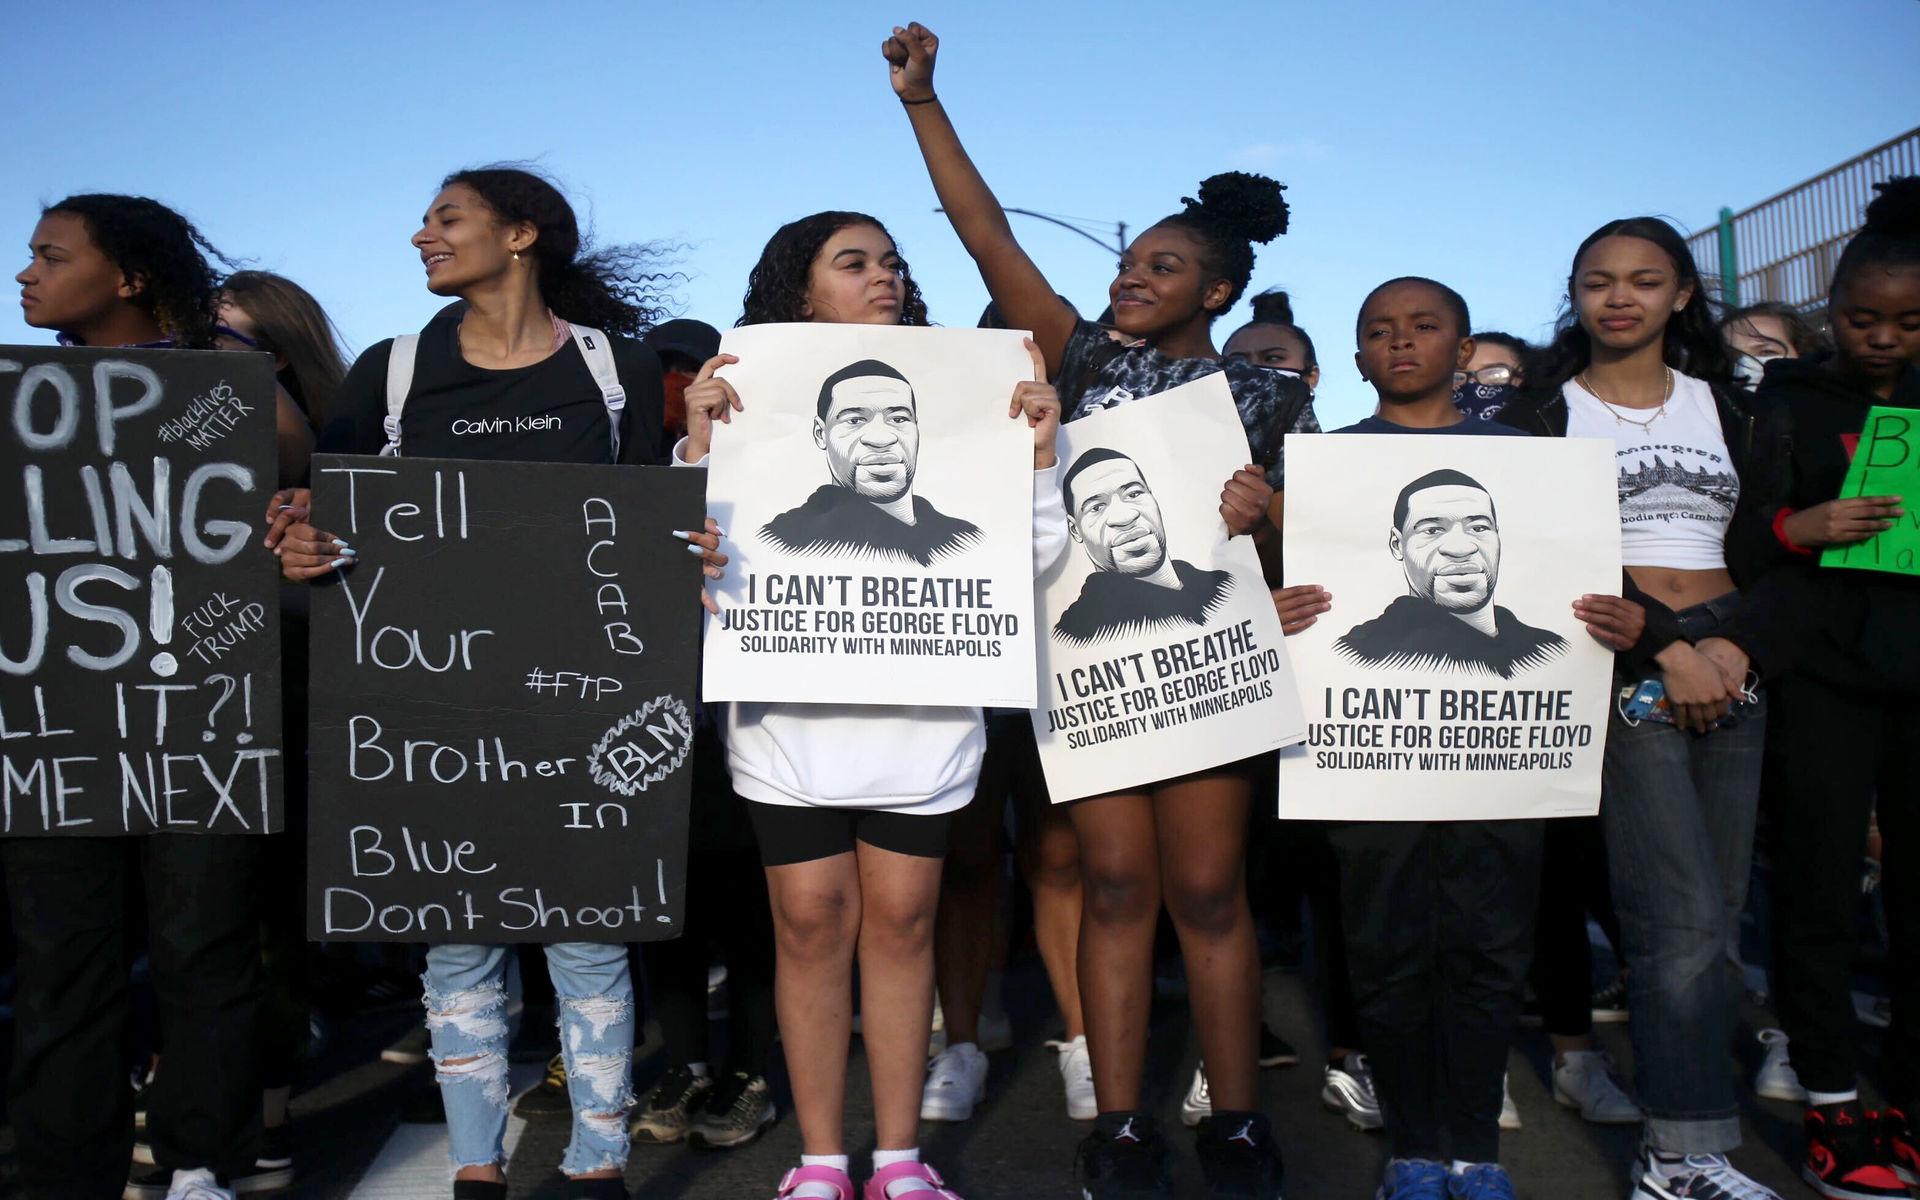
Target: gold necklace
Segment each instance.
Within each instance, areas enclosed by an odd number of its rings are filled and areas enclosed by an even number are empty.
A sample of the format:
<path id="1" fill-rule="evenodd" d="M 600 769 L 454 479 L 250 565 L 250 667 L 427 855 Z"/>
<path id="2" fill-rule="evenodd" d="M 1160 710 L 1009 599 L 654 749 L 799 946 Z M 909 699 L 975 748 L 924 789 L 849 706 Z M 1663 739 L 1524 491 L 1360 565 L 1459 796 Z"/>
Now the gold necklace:
<path id="1" fill-rule="evenodd" d="M 1631 425 L 1647 431 L 1665 413 L 1674 390 L 1674 373 L 1670 367 L 1665 369 L 1665 388 L 1663 398 L 1652 416 L 1643 421 L 1622 416 L 1618 406 L 1604 398 L 1592 384 L 1583 370 L 1576 379 L 1583 388 L 1600 401 L 1619 425 Z"/>

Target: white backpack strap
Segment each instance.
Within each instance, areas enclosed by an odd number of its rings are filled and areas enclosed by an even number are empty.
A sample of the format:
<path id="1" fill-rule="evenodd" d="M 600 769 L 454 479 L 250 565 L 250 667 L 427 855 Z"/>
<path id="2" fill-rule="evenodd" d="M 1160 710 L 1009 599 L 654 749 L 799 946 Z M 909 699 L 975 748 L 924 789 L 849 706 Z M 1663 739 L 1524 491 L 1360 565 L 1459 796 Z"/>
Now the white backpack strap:
<path id="1" fill-rule="evenodd" d="M 386 379 L 386 404 L 387 414 L 384 420 L 387 443 L 379 453 L 384 456 L 396 456 L 400 453 L 401 433 L 401 418 L 412 384 L 419 339 L 418 335 L 399 335 L 392 340 Z"/>
<path id="2" fill-rule="evenodd" d="M 619 379 L 609 338 L 599 330 L 577 325 L 571 325 L 572 337 L 602 394 L 608 417 L 613 461 L 619 461 L 620 445 L 620 418 L 626 402 L 626 395 Z"/>

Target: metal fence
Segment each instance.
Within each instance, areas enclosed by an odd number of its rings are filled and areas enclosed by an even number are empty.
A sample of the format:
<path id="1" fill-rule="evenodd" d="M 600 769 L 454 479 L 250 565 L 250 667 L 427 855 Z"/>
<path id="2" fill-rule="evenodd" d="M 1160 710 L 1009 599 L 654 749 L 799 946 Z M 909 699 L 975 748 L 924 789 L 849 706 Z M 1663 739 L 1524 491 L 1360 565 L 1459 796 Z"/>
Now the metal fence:
<path id="1" fill-rule="evenodd" d="M 1804 309 L 1823 303 L 1840 250 L 1861 224 L 1863 209 L 1873 196 L 1873 184 L 1898 175 L 1920 174 L 1920 128 L 1916 128 L 1832 169 L 1738 213 L 1723 209 L 1718 222 L 1693 232 L 1687 240 L 1700 271 L 1721 278 L 1722 296 L 1730 305 L 1778 300 Z"/>

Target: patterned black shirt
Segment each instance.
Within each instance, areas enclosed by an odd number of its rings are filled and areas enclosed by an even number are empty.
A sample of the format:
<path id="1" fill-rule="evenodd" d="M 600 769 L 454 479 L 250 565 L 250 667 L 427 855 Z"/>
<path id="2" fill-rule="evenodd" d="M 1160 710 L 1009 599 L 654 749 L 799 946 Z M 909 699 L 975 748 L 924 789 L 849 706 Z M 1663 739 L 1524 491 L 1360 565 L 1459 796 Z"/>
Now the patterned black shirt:
<path id="1" fill-rule="evenodd" d="M 1224 370 L 1255 459 L 1276 491 L 1284 486 L 1283 438 L 1288 433 L 1320 433 L 1309 390 L 1299 378 L 1236 360 L 1169 357 L 1144 344 L 1123 345 L 1112 340 L 1105 329 L 1085 320 L 1079 322 L 1067 343 L 1056 379 L 1067 421 L 1170 389 Z"/>

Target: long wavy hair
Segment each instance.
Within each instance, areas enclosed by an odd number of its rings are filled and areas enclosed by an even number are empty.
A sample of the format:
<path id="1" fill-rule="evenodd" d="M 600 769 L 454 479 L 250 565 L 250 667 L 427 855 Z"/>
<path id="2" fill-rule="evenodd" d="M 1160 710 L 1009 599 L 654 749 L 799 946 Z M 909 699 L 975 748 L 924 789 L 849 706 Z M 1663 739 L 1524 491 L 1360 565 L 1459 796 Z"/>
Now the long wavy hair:
<path id="1" fill-rule="evenodd" d="M 333 396 L 343 380 L 347 366 L 336 327 L 317 300 L 297 283 L 280 275 L 256 270 L 241 270 L 228 275 L 221 285 L 221 296 L 250 316 L 255 327 L 257 348 L 285 359 L 287 365 L 276 374 L 280 383 L 316 427 L 324 426 Z"/>
<path id="2" fill-rule="evenodd" d="M 871 225 L 893 242 L 898 255 L 898 246 L 879 219 L 852 211 L 825 211 L 795 220 L 777 229 L 750 273 L 738 326 L 806 320 L 806 295 L 813 261 L 834 233 L 854 225 Z M 903 256 L 899 260 L 903 285 L 900 325 L 923 326 L 930 324 L 923 296 Z"/>
<path id="3" fill-rule="evenodd" d="M 554 182 L 524 164 L 498 163 L 456 171 L 445 177 L 440 186 L 466 185 L 476 193 L 499 221 L 509 224 L 525 222 L 537 230 L 532 250 L 542 302 L 560 319 L 637 339 L 672 314 L 671 286 L 684 280 L 683 274 L 665 269 L 672 259 L 672 249 L 659 243 L 634 243 L 595 247 L 582 232 L 574 209 Z"/>
<path id="4" fill-rule="evenodd" d="M 1726 388 L 1735 385 L 1733 356 L 1719 331 L 1718 306 L 1710 294 L 1712 281 L 1701 274 L 1683 238 L 1669 222 L 1657 217 L 1645 216 L 1612 220 L 1591 233 L 1576 250 L 1568 276 L 1566 293 L 1553 340 L 1541 351 L 1538 374 L 1527 377 L 1527 390 L 1544 398 L 1558 394 L 1565 383 L 1589 367 L 1592 355 L 1591 338 L 1580 322 L 1574 296 L 1582 259 L 1592 246 L 1606 237 L 1635 237 L 1655 244 L 1669 258 L 1681 287 L 1691 289 L 1690 299 L 1678 313 L 1669 314 L 1663 332 L 1663 357 L 1669 368 Z"/>
<path id="5" fill-rule="evenodd" d="M 96 193 L 71 195 L 43 209 L 43 213 L 65 213 L 80 218 L 96 246 L 138 290 L 129 302 L 150 314 L 168 338 L 182 348 L 211 348 L 217 309 L 219 275 L 213 264 L 235 265 L 213 246 L 188 219 L 160 202 L 141 196 Z"/>

